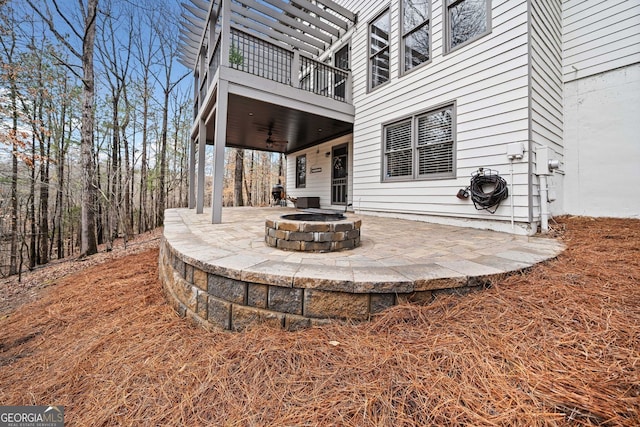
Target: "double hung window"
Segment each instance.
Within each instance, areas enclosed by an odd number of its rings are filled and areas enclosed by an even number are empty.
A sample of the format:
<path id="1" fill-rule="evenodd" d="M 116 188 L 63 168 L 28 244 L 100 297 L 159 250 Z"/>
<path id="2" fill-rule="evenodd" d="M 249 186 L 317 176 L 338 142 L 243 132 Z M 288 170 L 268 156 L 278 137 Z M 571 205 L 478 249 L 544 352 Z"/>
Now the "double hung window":
<path id="1" fill-rule="evenodd" d="M 430 0 L 402 0 L 402 18 L 401 22 L 402 44 L 403 59 L 405 72 L 430 60 Z"/>
<path id="2" fill-rule="evenodd" d="M 390 74 L 390 11 L 387 9 L 369 24 L 369 89 L 373 89 L 389 80 Z"/>
<path id="3" fill-rule="evenodd" d="M 455 48 L 479 37 L 489 32 L 490 0 L 445 0 L 446 4 L 447 38 L 447 50 L 451 50 Z"/>
<path id="4" fill-rule="evenodd" d="M 385 181 L 400 180 L 412 180 L 451 177 L 455 177 L 455 133 L 454 104 L 446 106 L 410 117 L 384 126 L 384 156 L 383 175 Z"/>

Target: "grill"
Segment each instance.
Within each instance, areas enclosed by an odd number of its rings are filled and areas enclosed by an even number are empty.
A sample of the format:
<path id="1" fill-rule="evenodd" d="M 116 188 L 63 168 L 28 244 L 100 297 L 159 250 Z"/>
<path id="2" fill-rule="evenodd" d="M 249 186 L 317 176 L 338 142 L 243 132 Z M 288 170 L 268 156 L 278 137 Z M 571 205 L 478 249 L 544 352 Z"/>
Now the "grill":
<path id="1" fill-rule="evenodd" d="M 278 183 L 272 187 L 271 195 L 272 194 L 273 201 L 275 205 L 281 205 L 285 203 L 284 194 L 284 188 L 282 184 Z"/>

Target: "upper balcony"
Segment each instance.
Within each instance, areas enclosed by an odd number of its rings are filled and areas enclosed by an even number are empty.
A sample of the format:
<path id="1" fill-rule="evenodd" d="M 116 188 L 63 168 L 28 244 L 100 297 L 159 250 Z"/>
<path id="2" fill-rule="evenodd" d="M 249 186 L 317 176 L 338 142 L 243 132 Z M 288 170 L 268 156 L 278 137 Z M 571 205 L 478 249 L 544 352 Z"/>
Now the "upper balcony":
<path id="1" fill-rule="evenodd" d="M 210 3 L 200 0 L 190 0 L 193 5 L 182 4 L 190 14 L 183 14 L 186 21 L 181 34 L 182 48 L 180 61 L 194 70 L 194 120 L 207 114 L 215 100 L 216 86 L 221 79 L 230 83 L 227 128 L 227 145 L 287 152 L 333 136 L 348 133 L 352 127 L 354 110 L 352 103 L 352 79 L 348 58 L 335 57 L 335 47 L 341 47 L 355 22 L 355 15 L 330 0 L 315 1 L 301 0 L 294 3 L 283 0 L 220 0 Z M 268 133 L 273 140 L 291 141 L 285 147 L 263 146 Z"/>

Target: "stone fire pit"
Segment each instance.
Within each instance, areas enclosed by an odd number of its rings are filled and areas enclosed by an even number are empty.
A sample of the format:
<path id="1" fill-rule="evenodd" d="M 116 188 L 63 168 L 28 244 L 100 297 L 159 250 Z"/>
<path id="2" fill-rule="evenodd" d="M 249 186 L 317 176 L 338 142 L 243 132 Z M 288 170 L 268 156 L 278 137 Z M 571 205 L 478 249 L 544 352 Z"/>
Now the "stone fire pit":
<path id="1" fill-rule="evenodd" d="M 279 216 L 265 219 L 265 242 L 269 246 L 284 250 L 310 252 L 329 252 L 352 249 L 360 245 L 360 237 L 361 219 L 351 216 L 347 217 L 340 212 L 317 210 L 310 210 L 299 213 Z"/>

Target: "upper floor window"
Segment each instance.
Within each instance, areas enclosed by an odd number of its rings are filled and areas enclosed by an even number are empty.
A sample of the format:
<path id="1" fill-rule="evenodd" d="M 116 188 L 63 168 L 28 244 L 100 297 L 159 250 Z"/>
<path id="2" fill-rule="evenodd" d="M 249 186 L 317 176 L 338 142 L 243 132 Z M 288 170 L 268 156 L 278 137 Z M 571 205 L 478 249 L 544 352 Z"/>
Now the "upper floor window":
<path id="1" fill-rule="evenodd" d="M 489 20 L 490 12 L 490 0 L 446 0 L 447 39 L 449 51 L 457 47 L 477 38 L 490 30 Z"/>
<path id="2" fill-rule="evenodd" d="M 402 17 L 401 23 L 402 43 L 402 48 L 404 67 L 405 72 L 430 60 L 430 0 L 403 0 L 401 13 Z"/>
<path id="3" fill-rule="evenodd" d="M 388 125 L 384 126 L 384 166 L 383 174 L 385 181 L 398 180 L 411 180 L 450 177 L 455 177 L 455 135 L 454 104 L 449 105 L 410 117 Z"/>
<path id="4" fill-rule="evenodd" d="M 349 43 L 340 48 L 334 55 L 334 66 L 337 68 L 348 71 L 350 69 L 349 50 Z M 346 74 L 334 73 L 334 81 L 335 89 L 334 98 L 341 100 L 346 100 L 346 90 L 347 76 Z"/>
<path id="5" fill-rule="evenodd" d="M 296 156 L 296 188 L 306 188 L 306 155 Z"/>
<path id="6" fill-rule="evenodd" d="M 387 9 L 369 24 L 369 89 L 372 89 L 388 81 L 390 76 L 390 11 Z"/>

